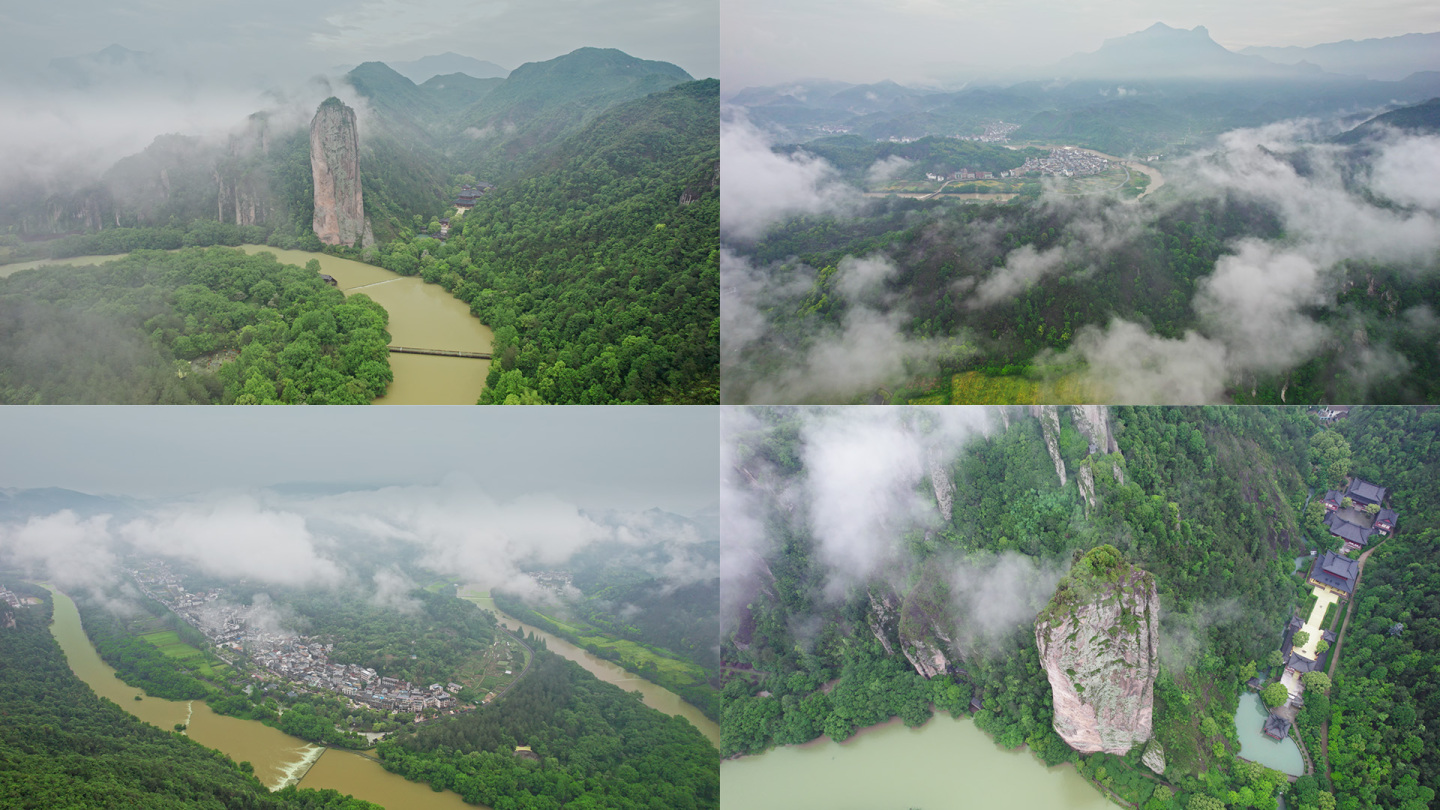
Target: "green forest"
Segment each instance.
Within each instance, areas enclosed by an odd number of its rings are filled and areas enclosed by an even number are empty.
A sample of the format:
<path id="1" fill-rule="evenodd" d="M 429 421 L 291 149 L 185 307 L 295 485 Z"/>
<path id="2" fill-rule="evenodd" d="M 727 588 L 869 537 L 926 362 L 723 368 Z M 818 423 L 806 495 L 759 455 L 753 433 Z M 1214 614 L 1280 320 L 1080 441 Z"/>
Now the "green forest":
<path id="1" fill-rule="evenodd" d="M 384 767 L 407 778 L 457 792 L 467 801 L 500 810 L 558 810 L 562 808 L 613 808 L 617 810 L 664 808 L 691 810 L 719 807 L 718 753 L 689 722 L 645 707 L 637 695 L 597 680 L 578 665 L 543 650 L 537 652 L 531 671 L 503 700 L 480 711 L 433 724 L 381 744 L 378 751 Z M 528 756 L 516 749 L 528 746 Z"/>
<path id="2" fill-rule="evenodd" d="M 1095 391 L 1034 397 L 1033 389 L 1085 370 L 1058 359 L 1085 329 L 1104 329 L 1116 319 L 1141 324 L 1154 336 L 1175 341 L 1208 328 L 1194 301 L 1224 255 L 1232 254 L 1239 239 L 1284 240 L 1287 236 L 1278 212 L 1254 199 L 1229 192 L 1221 196 L 1169 201 L 1146 219 L 1120 198 L 1063 202 L 1023 196 L 1005 204 L 970 205 L 902 199 L 871 200 L 856 217 L 798 216 L 773 226 L 755 245 L 736 248 L 764 271 L 774 290 L 804 288 L 804 295 L 774 294 L 757 301 L 768 337 L 749 346 L 727 370 L 727 401 L 746 402 L 750 385 L 771 379 L 838 328 L 861 306 L 846 298 L 838 268 L 843 258 L 882 256 L 898 268 L 883 284 L 884 312 L 893 313 L 902 337 L 930 348 L 925 361 L 895 372 L 905 380 L 888 393 L 890 403 L 1097 401 Z M 1357 373 L 1353 355 L 1341 341 L 1333 341 L 1290 369 L 1228 380 L 1225 395 L 1236 404 L 1310 404 L 1328 402 L 1424 403 L 1440 400 L 1440 361 L 1425 330 L 1413 328 L 1407 309 L 1440 307 L 1436 286 L 1406 262 L 1350 260 L 1337 265 L 1334 304 L 1303 309 L 1323 330 L 1359 334 L 1395 350 L 1399 374 Z M 975 306 L 975 290 L 1022 249 L 1059 256 L 1058 266 L 986 305 Z M 1023 393 L 971 400 L 952 388 L 952 375 L 972 372 L 991 380 L 1006 380 Z M 1115 232 L 1099 249 L 1081 237 L 1108 228 Z M 856 390 L 851 398 L 860 403 L 876 392 Z M 1302 156 L 1293 158 L 1302 171 L 1307 164 Z"/>
<path id="3" fill-rule="evenodd" d="M 699 659 L 712 658 L 713 640 L 703 653 L 686 647 L 699 642 L 690 636 L 709 628 L 711 640 L 716 633 L 718 582 L 713 580 L 668 591 L 652 580 L 637 588 L 623 586 L 604 594 L 565 603 L 564 625 L 528 606 L 522 599 L 499 590 L 491 591 L 497 607 L 509 615 L 566 640 L 676 694 L 718 723 L 720 716 L 719 692 L 712 683 L 717 679 L 716 663 L 702 664 Z M 636 614 L 628 619 L 617 614 L 627 607 Z M 661 591 L 662 597 L 647 599 L 645 591 Z M 633 602 L 627 596 L 639 597 Z"/>
<path id="4" fill-rule="evenodd" d="M 317 261 L 304 268 L 281 264 L 271 255 L 249 256 L 238 250 L 189 248 L 174 252 L 141 249 L 121 259 L 96 266 L 38 268 L 0 279 L 0 402 L 15 404 L 365 404 L 383 393 L 394 376 L 388 365 L 387 312 L 362 293 L 348 298 L 320 279 Z"/>
<path id="5" fill-rule="evenodd" d="M 553 149 L 540 168 L 481 197 L 441 241 L 438 220 L 407 231 L 377 251 L 359 256 L 402 275 L 416 275 L 445 287 L 494 330 L 494 358 L 481 404 L 705 403 L 718 401 L 718 238 L 719 206 L 718 81 L 692 82 L 610 109 Z"/>
<path id="6" fill-rule="evenodd" d="M 837 599 L 825 597 L 829 575 L 808 518 L 795 519 L 790 493 L 804 480 L 807 427 L 833 411 L 758 407 L 759 423 L 734 437 L 738 465 L 759 476 L 754 486 L 767 543 L 766 574 L 723 638 L 722 754 L 740 756 L 825 735 L 842 741 L 856 730 L 897 716 L 913 727 L 928 721 L 932 706 L 958 718 L 980 697 L 973 721 L 1005 748 L 1025 746 L 1046 765 L 1072 761 L 1088 780 L 1145 809 L 1220 807 L 1274 809 L 1276 785 L 1289 791 L 1288 808 L 1425 808 L 1440 783 L 1432 754 L 1437 750 L 1427 718 L 1439 711 L 1425 658 L 1439 610 L 1424 565 L 1440 532 L 1435 476 L 1440 468 L 1440 412 L 1402 408 L 1356 408 L 1336 427 L 1324 427 L 1302 408 L 1203 408 L 1111 408 L 1118 453 L 1090 452 L 1085 435 L 1061 407 L 1056 449 L 1071 477 L 1062 487 L 1039 422 L 1014 409 L 1005 426 L 973 438 L 944 469 L 955 485 L 953 516 L 936 530 L 902 532 L 893 541 L 906 561 L 901 585 L 858 584 Z M 889 598 L 899 603 L 898 639 L 932 639 L 935 622 L 960 622 L 937 584 L 954 564 L 987 564 L 1005 551 L 1052 564 L 1105 543 L 1155 576 L 1160 595 L 1162 639 L 1191 639 L 1164 654 L 1155 688 L 1153 734 L 1164 746 L 1168 767 L 1162 777 L 1139 765 L 1140 747 L 1125 756 L 1076 754 L 1052 731 L 1051 687 L 1039 662 L 1033 628 L 1023 623 L 990 647 L 950 649 L 950 670 L 926 681 L 897 650 L 888 654 L 876 635 L 874 605 Z M 1297 731 L 1314 761 L 1330 767 L 1289 785 L 1277 773 L 1239 761 L 1234 719 L 1245 680 L 1268 667 L 1286 620 L 1310 595 L 1292 561 L 1308 547 L 1335 548 L 1307 501 L 1348 473 L 1384 483 L 1403 517 L 1399 535 L 1381 545 L 1366 569 L 1331 695 L 1309 694 Z M 1094 482 L 1095 505 L 1089 506 L 1076 481 L 1083 469 Z M 918 410 L 905 417 L 909 429 L 925 435 L 928 416 Z M 1328 723 L 1329 756 L 1319 741 Z M 919 496 L 933 498 L 928 477 Z"/>
<path id="7" fill-rule="evenodd" d="M 18 593 L 41 598 L 45 602 L 16 611 L 14 628 L 0 630 L 0 712 L 5 718 L 0 733 L 0 803 L 8 808 L 43 810 L 65 807 L 108 808 L 247 808 L 283 810 L 378 810 L 379 806 L 330 791 L 301 790 L 291 786 L 272 794 L 251 774 L 224 755 L 182 736 L 141 722 L 110 701 L 99 698 L 74 675 L 49 630 L 52 605 L 45 589 L 7 582 Z"/>

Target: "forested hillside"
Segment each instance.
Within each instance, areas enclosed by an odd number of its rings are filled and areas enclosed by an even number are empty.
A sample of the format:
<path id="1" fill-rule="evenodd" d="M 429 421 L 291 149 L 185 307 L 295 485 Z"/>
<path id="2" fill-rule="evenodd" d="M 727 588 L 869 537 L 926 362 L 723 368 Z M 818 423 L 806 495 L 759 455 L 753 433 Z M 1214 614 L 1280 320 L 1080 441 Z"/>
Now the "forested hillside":
<path id="1" fill-rule="evenodd" d="M 927 721 L 930 703 L 958 717 L 978 697 L 974 722 L 1008 749 L 1025 745 L 1046 764 L 1073 760 L 1084 775 L 1144 808 L 1208 806 L 1192 797 L 1210 797 L 1235 807 L 1273 808 L 1278 775 L 1242 765 L 1233 724 L 1244 681 L 1264 668 L 1291 613 L 1310 596 L 1293 561 L 1309 549 L 1337 544 L 1320 526 L 1310 493 L 1335 486 L 1337 470 L 1385 482 L 1403 515 L 1434 513 L 1434 460 L 1429 435 L 1440 425 L 1433 412 L 1359 407 L 1339 431 L 1324 428 L 1301 408 L 1119 408 L 1097 430 L 1094 411 L 991 409 L 986 427 L 972 429 L 958 445 L 952 420 L 926 409 L 870 420 L 843 411 L 759 409 L 731 438 L 739 502 L 757 530 L 756 537 L 731 540 L 758 557 L 734 588 L 722 646 L 724 690 L 722 753 L 752 753 L 825 735 L 844 740 L 857 729 L 897 716 L 912 726 Z M 1077 553 L 1107 542 L 1155 576 L 1161 599 L 1161 670 L 1154 689 L 1154 737 L 1163 744 L 1167 766 L 1162 780 L 1139 765 L 1140 748 L 1125 757 L 1075 754 L 1052 730 L 1051 690 L 1036 651 L 1032 619 Z M 1291 799 L 1310 809 L 1330 790 L 1343 808 L 1376 806 L 1347 796 L 1366 783 L 1382 807 L 1423 806 L 1402 804 L 1435 786 L 1428 759 L 1409 757 L 1406 748 L 1425 741 L 1375 719 L 1350 730 L 1340 715 L 1354 680 L 1337 679 L 1337 721 L 1330 728 L 1334 788 L 1322 776 L 1298 782 Z M 1374 654 L 1341 653 L 1342 671 L 1358 665 L 1387 701 L 1410 702 L 1424 729 L 1425 631 L 1420 612 L 1406 614 L 1411 623 L 1400 638 L 1358 644 Z M 892 447 L 916 445 L 928 455 L 923 476 L 897 477 L 894 461 L 877 457 L 871 472 L 836 472 L 842 447 L 882 429 Z M 816 510 L 839 507 L 824 498 L 828 480 L 873 492 L 872 503 L 855 509 L 842 522 L 884 527 L 872 550 L 861 554 L 833 517 Z M 1394 541 L 1385 541 L 1371 565 L 1388 554 L 1410 561 L 1429 535 L 1427 520 L 1404 523 Z M 1388 592 L 1371 590 L 1367 567 L 1358 614 L 1387 615 Z M 1384 647 L 1384 660 L 1419 679 L 1374 683 L 1376 662 L 1364 662 Z M 1414 760 L 1389 772 L 1358 764 L 1355 752 Z M 1407 607 L 1369 625 L 1385 632 Z M 1396 574 L 1423 579 L 1423 570 L 1407 562 Z M 1406 593 L 1409 611 L 1426 598 Z M 836 559 L 876 560 L 839 567 Z M 1317 724 L 1311 759 L 1319 759 Z M 1306 702 L 1328 707 L 1322 693 Z M 986 590 L 999 577 L 1005 590 Z"/>
<path id="2" fill-rule="evenodd" d="M 775 380 L 820 376 L 805 364 L 858 340 L 859 325 L 881 320 L 887 325 L 881 357 L 900 357 L 870 377 L 895 381 L 886 387 L 890 402 L 926 404 L 978 402 L 1219 401 L 1253 404 L 1344 402 L 1422 403 L 1440 399 L 1440 360 L 1411 313 L 1440 307 L 1440 299 L 1422 269 L 1431 261 L 1346 260 L 1319 274 L 1313 299 L 1258 298 L 1218 271 L 1243 264 L 1248 274 L 1271 273 L 1265 257 L 1246 254 L 1245 246 L 1282 241 L 1288 232 L 1313 226 L 1287 221 L 1282 206 L 1240 191 L 1213 196 L 1194 195 L 1143 211 L 1118 199 L 1066 200 L 1058 196 L 979 206 L 896 199 L 873 200 L 857 216 L 798 216 L 776 224 L 755 244 L 735 247 L 759 278 L 753 300 L 735 302 L 765 325 L 764 336 L 727 350 L 726 401 L 867 401 L 879 387 L 856 387 L 843 398 L 818 399 L 810 390 L 827 386 L 822 379 L 778 395 Z M 1226 321 L 1247 306 L 1264 310 L 1244 316 L 1251 325 L 1304 313 L 1269 343 L 1283 345 L 1300 334 L 1362 335 L 1397 362 L 1359 362 L 1340 340 L 1315 342 L 1278 360 Z M 1012 381 L 1018 392 L 992 399 L 969 399 L 954 374 Z M 1192 393 L 1172 370 L 1213 350 L 1220 372 L 1206 372 L 1203 395 Z M 894 270 L 876 275 L 861 294 L 858 267 L 878 264 Z M 1309 171 L 1305 156 L 1292 154 L 1282 172 Z M 1120 339 L 1134 323 L 1135 339 Z M 1215 342 L 1199 349 L 1201 335 Z"/>
<path id="3" fill-rule="evenodd" d="M 0 280 L 0 402 L 46 404 L 72 403 L 115 404 L 264 403 L 365 404 L 383 393 L 393 376 L 388 363 L 387 312 L 362 293 L 348 298 L 319 279 L 318 262 L 305 269 L 279 263 L 269 254 L 250 256 L 235 250 L 212 248 L 176 252 L 140 251 L 120 260 L 93 267 L 50 267 L 18 273 Z"/>
<path id="4" fill-rule="evenodd" d="M 48 629 L 52 605 L 45 590 L 7 582 L 17 592 L 41 597 L 45 602 L 15 611 L 16 627 L 0 630 L 0 711 L 6 718 L 0 729 L 0 803 L 8 808 L 42 810 L 64 807 L 216 808 L 243 807 L 306 810 L 370 810 L 379 806 L 344 796 L 334 791 L 298 790 L 292 786 L 273 794 L 228 758 L 179 734 L 163 731 L 138 720 L 108 700 L 100 699 L 73 674 Z"/>
<path id="5" fill-rule="evenodd" d="M 718 753 L 688 721 L 647 708 L 637 696 L 598 680 L 574 663 L 539 649 L 529 674 L 502 700 L 477 712 L 430 725 L 382 744 L 378 749 L 383 766 L 405 777 L 457 792 L 468 801 L 503 810 L 555 810 L 559 808 L 629 808 L 660 807 L 693 810 L 719 807 Z M 534 756 L 520 756 L 518 746 L 526 746 Z"/>
<path id="6" fill-rule="evenodd" d="M 387 245 L 378 260 L 388 269 L 444 285 L 495 331 L 495 358 L 481 403 L 532 402 L 598 404 L 622 402 L 681 403 L 714 402 L 718 395 L 718 235 L 719 209 L 718 82 L 709 80 L 687 84 L 611 109 L 561 144 L 530 175 L 482 196 L 442 243 L 425 235 Z"/>
<path id="7" fill-rule="evenodd" d="M 1340 430 L 1349 440 L 1358 471 L 1369 480 L 1385 481 L 1392 486 L 1397 507 L 1404 510 L 1403 531 L 1374 551 L 1364 569 L 1361 588 L 1344 642 L 1333 694 L 1329 758 L 1339 809 L 1350 810 L 1373 807 L 1413 810 L 1430 807 L 1440 786 L 1440 693 L 1435 680 L 1436 650 L 1440 648 L 1440 576 L 1433 568 L 1440 555 L 1440 509 L 1434 493 L 1440 492 L 1440 411 L 1371 407 L 1342 422 Z"/>

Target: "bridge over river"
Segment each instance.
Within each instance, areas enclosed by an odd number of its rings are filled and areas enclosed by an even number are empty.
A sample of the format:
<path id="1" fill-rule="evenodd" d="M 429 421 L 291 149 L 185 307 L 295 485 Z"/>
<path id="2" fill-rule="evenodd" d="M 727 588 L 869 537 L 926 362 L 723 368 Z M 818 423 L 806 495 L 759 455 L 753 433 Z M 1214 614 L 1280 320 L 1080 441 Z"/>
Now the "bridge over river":
<path id="1" fill-rule="evenodd" d="M 392 353 L 418 354 L 451 357 L 471 358 L 488 360 L 492 359 L 492 353 L 471 352 L 454 350 L 419 348 L 395 346 L 389 346 L 388 350 Z"/>

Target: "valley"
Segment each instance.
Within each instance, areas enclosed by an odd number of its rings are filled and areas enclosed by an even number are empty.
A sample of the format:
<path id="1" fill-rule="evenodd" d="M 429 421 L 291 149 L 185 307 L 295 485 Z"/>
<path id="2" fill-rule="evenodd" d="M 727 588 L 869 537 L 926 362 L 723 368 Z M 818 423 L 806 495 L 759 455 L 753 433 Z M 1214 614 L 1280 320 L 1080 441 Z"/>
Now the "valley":
<path id="1" fill-rule="evenodd" d="M 307 127 L 297 128 L 289 110 L 257 111 L 224 136 L 165 135 L 91 181 L 61 189 L 15 183 L 0 204 L 0 259 L 18 267 L 1 271 L 8 278 L 38 260 L 197 245 L 264 246 L 305 264 L 315 252 L 332 278 L 367 276 L 362 264 L 414 279 L 363 290 L 396 311 L 396 328 L 413 333 L 388 360 L 400 375 L 378 400 L 382 404 L 714 402 L 718 386 L 715 351 L 718 311 L 718 147 L 715 121 L 719 83 L 695 80 L 674 64 L 638 59 L 615 49 L 581 48 L 561 57 L 523 65 L 502 78 L 455 77 L 419 85 L 380 62 L 365 62 L 338 79 L 339 91 L 312 108 Z M 26 401 L 112 402 L 105 382 L 78 380 L 62 395 L 27 377 L 8 386 Z M 34 306 L 29 289 L 6 278 L 0 291 L 15 307 Z M 133 372 L 150 377 L 174 360 L 163 349 Z M 26 342 L 61 351 L 52 341 L 16 335 L 11 350 L 27 355 Z M 187 392 L 146 392 L 153 398 L 197 400 L 195 385 Z M 115 375 L 130 373 L 135 362 L 115 358 Z M 451 350 L 495 357 L 442 357 Z M 63 351 L 51 366 L 76 362 Z M 213 371 L 228 365 L 229 355 L 216 357 Z M 264 402 L 267 389 L 259 385 L 251 396 Z M 97 317 L 94 309 L 67 317 Z"/>
<path id="2" fill-rule="evenodd" d="M 1434 197 L 1411 187 L 1410 176 L 1432 176 L 1438 72 L 1421 68 L 1402 78 L 1332 73 L 1229 51 L 1202 26 L 1187 30 L 1157 24 L 1057 62 L 989 71 L 950 83 L 808 79 L 726 88 L 724 134 L 731 170 L 722 252 L 727 319 L 736 327 L 722 331 L 724 402 L 736 404 L 1002 404 L 1006 402 L 1192 404 L 1428 403 L 1439 400 L 1427 314 L 1440 306 L 1431 289 L 1439 231 Z M 1345 349 L 1357 340 L 1378 358 L 1372 363 Z M 1392 235 L 1373 244 L 1349 223 Z M 909 60 L 871 69 L 901 71 Z"/>

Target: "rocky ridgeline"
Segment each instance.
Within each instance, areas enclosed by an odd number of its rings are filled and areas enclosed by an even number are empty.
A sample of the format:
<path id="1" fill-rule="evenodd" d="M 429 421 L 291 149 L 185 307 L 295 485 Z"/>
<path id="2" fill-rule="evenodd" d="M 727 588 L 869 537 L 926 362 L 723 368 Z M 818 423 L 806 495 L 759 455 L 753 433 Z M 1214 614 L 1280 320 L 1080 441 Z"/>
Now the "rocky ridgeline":
<path id="1" fill-rule="evenodd" d="M 334 96 L 321 103 L 312 121 L 310 133 L 312 174 L 314 185 L 314 206 L 313 231 L 324 244 L 354 246 L 358 242 L 366 246 L 374 241 L 364 216 L 359 163 L 358 133 L 355 111 Z"/>
<path id="2" fill-rule="evenodd" d="M 1122 755 L 1151 738 L 1154 682 L 1159 670 L 1158 651 L 1159 600 L 1153 575 L 1126 563 L 1118 550 L 1108 545 L 1095 548 L 1083 557 L 1060 584 L 1046 609 L 1037 617 L 1035 629 L 1040 658 L 1052 687 L 1055 731 L 1074 749 L 1083 753 L 1104 752 Z"/>

